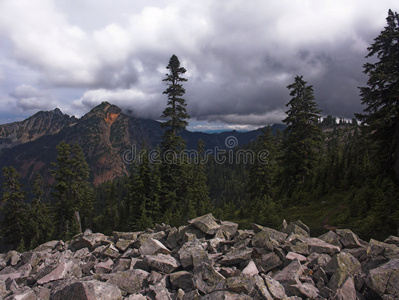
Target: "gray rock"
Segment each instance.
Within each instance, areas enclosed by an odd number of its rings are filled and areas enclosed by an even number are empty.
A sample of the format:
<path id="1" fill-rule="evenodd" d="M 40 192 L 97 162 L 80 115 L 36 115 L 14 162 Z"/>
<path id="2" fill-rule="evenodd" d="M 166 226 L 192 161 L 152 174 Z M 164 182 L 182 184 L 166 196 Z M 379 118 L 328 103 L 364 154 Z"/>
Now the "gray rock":
<path id="1" fill-rule="evenodd" d="M 393 259 L 378 268 L 371 269 L 366 279 L 366 285 L 372 290 L 381 296 L 388 294 L 399 298 L 399 259 Z"/>
<path id="2" fill-rule="evenodd" d="M 205 294 L 210 293 L 214 290 L 216 286 L 225 281 L 225 277 L 223 276 L 213 268 L 213 267 L 206 263 L 200 265 L 193 270 L 194 276 L 194 284 L 195 288 Z"/>
<path id="3" fill-rule="evenodd" d="M 120 232 L 114 231 L 113 233 L 113 237 L 116 242 L 120 240 L 118 239 L 131 240 L 135 241 L 142 232 Z"/>
<path id="4" fill-rule="evenodd" d="M 259 259 L 255 259 L 254 261 L 257 267 L 260 272 L 266 273 L 282 265 L 282 261 L 280 259 L 274 252 L 268 254 L 262 255 L 263 256 Z"/>
<path id="5" fill-rule="evenodd" d="M 252 243 L 254 247 L 263 247 L 267 241 L 273 240 L 278 242 L 284 242 L 288 235 L 286 233 L 280 232 L 271 228 L 265 227 L 263 227 L 262 231 L 259 232 L 255 234 L 255 235 L 252 239 Z"/>
<path id="6" fill-rule="evenodd" d="M 149 293 L 152 297 L 152 299 L 159 300 L 172 300 L 172 296 L 171 294 L 165 286 L 159 285 L 154 286 L 150 285 L 149 288 Z"/>
<path id="7" fill-rule="evenodd" d="M 149 273 L 145 271 L 137 269 L 119 272 L 105 275 L 103 279 L 107 279 L 107 283 L 112 284 L 119 287 L 119 288 L 127 293 L 133 294 L 140 293 L 146 281 L 149 276 Z"/>
<path id="8" fill-rule="evenodd" d="M 112 271 L 112 267 L 114 264 L 113 260 L 111 259 L 109 259 L 104 262 L 102 262 L 98 263 L 95 267 L 95 273 L 97 274 L 101 274 L 110 273 Z"/>
<path id="9" fill-rule="evenodd" d="M 18 252 L 14 250 L 10 250 L 6 255 L 4 261 L 5 259 L 6 264 L 13 266 L 17 265 L 21 258 L 21 254 Z"/>
<path id="10" fill-rule="evenodd" d="M 336 294 L 334 295 L 332 299 L 335 300 L 356 300 L 358 299 L 356 293 L 355 285 L 353 280 L 351 276 L 349 276 L 346 281 L 342 286 L 341 288 L 337 290 Z"/>
<path id="11" fill-rule="evenodd" d="M 95 248 L 101 245 L 107 245 L 113 242 L 112 241 L 109 237 L 108 237 L 101 233 L 94 233 L 86 235 L 81 235 L 76 238 L 71 242 L 70 247 L 71 248 L 75 250 L 75 251 L 84 248 L 88 247 L 91 251 Z"/>
<path id="12" fill-rule="evenodd" d="M 286 290 L 290 285 L 299 284 L 300 284 L 299 277 L 303 274 L 304 270 L 301 264 L 296 260 L 294 260 L 286 267 L 277 273 L 273 278 L 278 281 L 283 285 Z"/>
<path id="13" fill-rule="evenodd" d="M 230 240 L 237 232 L 238 228 L 238 224 L 236 223 L 226 221 L 222 221 L 220 226 L 219 229 L 217 229 L 215 236 L 216 237 L 218 237 L 222 239 Z"/>
<path id="14" fill-rule="evenodd" d="M 61 241 L 55 240 L 44 243 L 45 244 L 40 245 L 33 250 L 33 252 L 50 252 L 54 250 L 59 243 Z"/>
<path id="15" fill-rule="evenodd" d="M 271 277 L 272 276 L 264 275 L 263 278 L 270 294 L 276 299 L 283 299 L 287 297 L 284 286 L 279 282 Z"/>
<path id="16" fill-rule="evenodd" d="M 253 260 L 250 260 L 247 266 L 243 269 L 241 274 L 244 276 L 251 277 L 252 277 L 259 274 L 259 272 L 256 266 L 256 265 Z"/>
<path id="17" fill-rule="evenodd" d="M 157 240 L 152 238 L 149 238 L 144 241 L 139 249 L 139 252 L 143 255 L 154 255 L 159 253 L 166 254 L 170 254 L 170 252 L 161 242 Z"/>
<path id="18" fill-rule="evenodd" d="M 286 228 L 281 231 L 289 235 L 291 234 L 295 234 L 303 236 L 308 237 L 310 236 L 308 232 L 301 227 L 293 223 L 290 223 Z"/>
<path id="19" fill-rule="evenodd" d="M 395 236 L 391 236 L 393 235 L 389 236 L 386 240 L 385 238 L 384 243 L 391 244 L 395 245 L 399 247 L 399 237 Z"/>
<path id="20" fill-rule="evenodd" d="M 135 242 L 132 240 L 118 239 L 118 240 L 115 245 L 115 246 L 119 251 L 124 252 Z"/>
<path id="21" fill-rule="evenodd" d="M 377 241 L 373 239 L 371 239 L 367 247 L 366 251 L 367 255 L 373 257 L 377 256 L 382 255 L 388 258 L 388 259 L 399 258 L 399 247 L 394 244 L 389 244 Z"/>
<path id="22" fill-rule="evenodd" d="M 329 275 L 333 274 L 327 286 L 333 291 L 336 292 L 346 281 L 349 276 L 353 276 L 357 274 L 361 273 L 361 265 L 358 260 L 348 253 L 339 253 L 334 256 L 326 266 L 324 270 Z"/>
<path id="23" fill-rule="evenodd" d="M 66 259 L 63 259 L 58 266 L 45 276 L 38 279 L 37 282 L 40 286 L 48 282 L 72 277 L 73 276 L 80 277 L 82 273 L 80 268 L 79 267 L 74 261 Z"/>
<path id="24" fill-rule="evenodd" d="M 105 247 L 101 252 L 101 256 L 106 257 L 112 258 L 113 259 L 118 258 L 120 255 L 119 250 L 112 244 L 110 244 L 106 246 Z"/>
<path id="25" fill-rule="evenodd" d="M 156 254 L 158 255 L 149 255 L 144 258 L 144 262 L 150 267 L 163 273 L 171 273 L 181 265 L 178 260 L 177 260 L 173 257 L 170 255 L 160 254 Z"/>
<path id="26" fill-rule="evenodd" d="M 122 294 L 119 288 L 112 284 L 95 280 L 90 280 L 88 281 L 76 282 L 69 285 L 52 295 L 51 300 L 63 300 L 67 299 L 82 300 L 92 300 L 96 299 L 109 300 L 122 300 Z"/>
<path id="27" fill-rule="evenodd" d="M 248 295 L 232 293 L 228 291 L 217 291 L 213 292 L 200 298 L 202 300 L 247 300 L 252 300 L 253 298 Z"/>
<path id="28" fill-rule="evenodd" d="M 178 252 L 181 264 L 184 268 L 190 267 L 191 266 L 195 267 L 205 262 L 206 263 L 209 261 L 208 254 L 204 249 L 202 245 L 197 239 L 191 241 L 186 243 L 182 246 Z"/>
<path id="29" fill-rule="evenodd" d="M 311 284 L 307 283 L 300 283 L 298 284 L 290 285 L 289 287 L 290 295 L 295 296 L 301 297 L 302 298 L 304 297 L 308 299 L 315 299 L 319 297 L 319 291 L 316 287 Z"/>
<path id="30" fill-rule="evenodd" d="M 252 278 L 240 276 L 238 277 L 231 277 L 226 279 L 225 282 L 226 289 L 230 291 L 235 293 L 240 294 L 242 293 L 247 295 L 251 294 L 254 288 L 255 284 L 255 282 L 253 278 Z"/>
<path id="31" fill-rule="evenodd" d="M 357 248 L 362 247 L 362 246 L 359 240 L 359 237 L 350 230 L 348 229 L 338 229 L 337 228 L 336 233 L 340 238 L 340 241 L 342 245 L 346 248 Z"/>
<path id="32" fill-rule="evenodd" d="M 309 247 L 309 252 L 311 253 L 313 252 L 321 254 L 323 253 L 328 254 L 334 254 L 340 252 L 340 247 L 327 243 L 322 240 L 315 238 L 309 238 L 305 241 L 308 243 Z"/>
<path id="33" fill-rule="evenodd" d="M 273 298 L 267 288 L 265 284 L 265 281 L 259 275 L 255 275 L 253 278 L 254 284 L 254 289 L 250 296 L 254 297 L 256 299 L 260 299 L 273 300 Z"/>
<path id="34" fill-rule="evenodd" d="M 208 215 L 201 216 L 191 220 L 187 223 L 191 224 L 199 229 L 206 234 L 213 235 L 217 232 L 216 231 L 220 228 L 220 225 L 216 223 L 216 220 L 212 214 L 206 214 Z"/>
<path id="35" fill-rule="evenodd" d="M 249 248 L 245 247 L 243 248 L 239 248 L 233 249 L 226 254 L 220 262 L 221 264 L 225 266 L 229 266 L 239 264 L 243 262 L 245 262 L 250 261 L 253 250 Z"/>
<path id="36" fill-rule="evenodd" d="M 189 272 L 185 271 L 181 271 L 179 272 L 171 273 L 169 276 L 170 282 L 171 282 L 173 286 L 183 289 L 185 291 L 189 291 L 194 289 L 193 274 Z"/>
<path id="37" fill-rule="evenodd" d="M 4 299 L 7 300 L 37 300 L 37 298 L 36 294 L 32 289 L 28 287 L 26 287 L 22 288 L 22 289 L 12 295 Z"/>
<path id="38" fill-rule="evenodd" d="M 318 239 L 322 240 L 327 243 L 337 246 L 341 248 L 342 246 L 341 242 L 340 241 L 340 237 L 334 232 L 330 230 L 326 233 L 318 237 Z"/>

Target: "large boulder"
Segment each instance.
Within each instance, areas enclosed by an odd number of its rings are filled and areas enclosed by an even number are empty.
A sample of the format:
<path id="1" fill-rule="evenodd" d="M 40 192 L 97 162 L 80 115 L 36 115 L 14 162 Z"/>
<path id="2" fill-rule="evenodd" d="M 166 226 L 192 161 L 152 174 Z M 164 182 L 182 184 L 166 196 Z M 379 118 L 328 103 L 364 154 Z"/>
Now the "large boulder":
<path id="1" fill-rule="evenodd" d="M 286 290 L 288 289 L 290 285 L 300 284 L 301 283 L 299 279 L 299 277 L 303 274 L 304 270 L 304 269 L 298 260 L 294 260 L 286 267 L 277 273 L 273 278 L 282 284 Z"/>
<path id="2" fill-rule="evenodd" d="M 107 279 L 108 283 L 118 286 L 119 288 L 127 293 L 133 294 L 141 292 L 143 288 L 146 281 L 150 274 L 143 270 L 138 269 L 134 269 L 134 270 L 118 272 L 106 275 L 102 278 Z"/>
<path id="3" fill-rule="evenodd" d="M 159 241 L 152 238 L 148 238 L 142 243 L 140 249 L 139 247 L 139 252 L 143 255 L 154 255 L 159 253 L 166 254 L 170 254 L 170 251 Z"/>
<path id="4" fill-rule="evenodd" d="M 197 239 L 191 241 L 186 243 L 179 249 L 178 254 L 180 259 L 181 265 L 185 268 L 192 266 L 195 267 L 205 262 L 205 263 L 209 261 L 208 254 L 205 250 L 202 245 Z"/>
<path id="5" fill-rule="evenodd" d="M 82 300 L 94 300 L 98 299 L 105 300 L 122 300 L 122 294 L 120 289 L 115 285 L 108 283 L 95 280 L 88 280 L 90 281 L 75 282 L 65 287 L 51 296 L 51 300 L 63 300 L 67 299 Z"/>
<path id="6" fill-rule="evenodd" d="M 382 297 L 385 293 L 391 296 L 395 299 L 399 299 L 399 259 L 394 259 L 377 268 L 370 270 L 366 280 L 366 283 L 368 287 Z"/>
<path id="7" fill-rule="evenodd" d="M 326 266 L 324 269 L 327 275 L 332 275 L 332 276 L 327 286 L 334 292 L 341 288 L 346 281 L 349 276 L 353 277 L 361 272 L 361 265 L 359 261 L 350 254 L 341 252 L 335 255 Z"/>
<path id="8" fill-rule="evenodd" d="M 171 273 L 181 265 L 179 261 L 170 255 L 160 254 L 156 254 L 158 255 L 147 255 L 144 259 L 144 261 L 149 267 L 154 269 L 163 273 Z"/>
<path id="9" fill-rule="evenodd" d="M 214 235 L 216 232 L 220 227 L 220 226 L 216 221 L 216 220 L 212 214 L 206 214 L 208 215 L 201 216 L 191 220 L 187 222 L 191 224 L 199 229 L 206 234 L 210 235 Z"/>

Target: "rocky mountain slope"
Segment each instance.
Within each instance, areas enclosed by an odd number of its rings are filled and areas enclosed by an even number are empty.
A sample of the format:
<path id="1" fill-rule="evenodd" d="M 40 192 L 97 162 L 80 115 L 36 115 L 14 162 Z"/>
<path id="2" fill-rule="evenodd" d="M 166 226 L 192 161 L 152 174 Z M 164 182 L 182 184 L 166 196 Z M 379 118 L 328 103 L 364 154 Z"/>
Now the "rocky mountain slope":
<path id="1" fill-rule="evenodd" d="M 78 142 L 82 148 L 91 170 L 91 180 L 96 184 L 101 183 L 126 174 L 134 157 L 133 153 L 138 152 L 143 144 L 153 148 L 160 143 L 164 132 L 159 121 L 135 118 L 123 112 L 119 107 L 103 102 L 85 115 L 80 119 L 63 114 L 59 109 L 47 112 L 40 112 L 23 121 L 4 125 L 0 125 L 0 168 L 11 165 L 15 167 L 20 174 L 25 184 L 31 183 L 37 170 L 45 177 L 50 178 L 51 163 L 56 161 L 56 145 L 63 140 L 72 144 Z M 205 141 L 207 149 L 226 148 L 226 138 L 234 136 L 233 145 L 228 147 L 244 145 L 255 139 L 262 131 L 257 130 L 249 132 L 238 132 L 234 131 L 215 134 L 185 131 L 181 133 L 187 144 L 187 149 L 196 149 L 197 143 L 200 138 Z"/>
<path id="2" fill-rule="evenodd" d="M 70 117 L 65 114 L 63 114 L 58 108 L 54 110 L 45 112 L 41 111 L 21 122 L 16 122 L 4 125 L 0 125 L 0 150 L 7 148 L 11 148 L 17 145 L 33 141 L 45 135 L 51 135 L 56 134 L 65 127 L 71 126 L 79 120 L 74 117 Z"/>
<path id="3" fill-rule="evenodd" d="M 188 225 L 176 229 L 164 224 L 141 232 L 114 232 L 112 237 L 87 230 L 70 241 L 50 241 L 29 252 L 20 253 L 13 251 L 0 255 L 0 298 L 25 300 L 48 299 L 100 300 L 127 299 L 279 299 L 399 299 L 399 238 L 392 236 L 383 242 L 372 240 L 365 242 L 350 230 L 340 229 L 328 232 L 317 238 L 312 238 L 307 226 L 299 221 L 283 225 L 283 229 L 279 231 L 253 224 L 253 230 L 238 230 L 238 224 L 217 220 L 210 214 L 190 220 Z"/>

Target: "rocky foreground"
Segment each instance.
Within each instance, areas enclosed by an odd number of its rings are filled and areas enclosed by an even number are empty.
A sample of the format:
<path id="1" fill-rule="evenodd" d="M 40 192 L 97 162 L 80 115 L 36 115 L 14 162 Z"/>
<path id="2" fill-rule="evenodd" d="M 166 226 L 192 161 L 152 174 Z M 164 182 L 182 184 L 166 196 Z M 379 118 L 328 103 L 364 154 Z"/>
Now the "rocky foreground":
<path id="1" fill-rule="evenodd" d="M 311 238 L 309 228 L 300 221 L 284 224 L 281 232 L 254 224 L 252 230 L 238 230 L 238 224 L 217 220 L 210 214 L 189 221 L 189 225 L 175 228 L 163 224 L 142 232 L 114 232 L 112 238 L 89 230 L 68 242 L 52 241 L 41 245 L 32 251 L 21 253 L 13 251 L 0 255 L 0 299 L 34 300 L 39 299 L 109 300 L 116 299 L 300 299 L 399 299 L 399 238 L 392 236 L 382 242 L 371 239 L 368 243 L 361 240 L 356 234 L 346 229 L 331 231 L 317 238 Z"/>

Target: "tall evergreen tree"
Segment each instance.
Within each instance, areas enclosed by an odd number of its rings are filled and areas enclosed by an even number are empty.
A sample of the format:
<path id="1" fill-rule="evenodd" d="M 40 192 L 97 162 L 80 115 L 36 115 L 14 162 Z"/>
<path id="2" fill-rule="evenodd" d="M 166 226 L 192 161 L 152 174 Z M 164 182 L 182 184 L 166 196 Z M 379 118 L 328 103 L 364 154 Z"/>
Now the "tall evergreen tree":
<path id="1" fill-rule="evenodd" d="M 369 76 L 367 87 L 360 88 L 360 94 L 362 98 L 362 102 L 366 107 L 363 114 L 357 114 L 357 118 L 368 128 L 368 132 L 370 136 L 378 145 L 378 156 L 379 160 L 385 169 L 394 169 L 399 179 L 399 17 L 398 13 L 389 10 L 387 19 L 387 25 L 380 35 L 374 39 L 374 43 L 368 48 L 369 54 L 365 57 L 368 58 L 376 56 L 377 60 L 375 63 L 365 63 L 363 72 Z"/>
<path id="2" fill-rule="evenodd" d="M 185 142 L 178 132 L 185 128 L 188 123 L 186 120 L 189 116 L 186 110 L 186 103 L 184 98 L 185 90 L 182 83 L 188 80 L 182 76 L 187 70 L 180 66 L 180 62 L 176 55 L 172 55 L 166 68 L 170 70 L 163 81 L 167 83 L 167 88 L 163 93 L 168 95 L 167 106 L 163 112 L 162 117 L 168 119 L 161 125 L 167 128 L 164 134 L 162 141 L 161 158 L 162 162 L 160 167 L 162 188 L 162 202 L 164 213 L 165 222 L 177 223 L 181 218 L 175 215 L 179 212 L 178 206 L 184 201 L 186 189 L 184 182 L 184 174 L 186 166 L 185 156 L 182 154 L 185 149 Z"/>
<path id="3" fill-rule="evenodd" d="M 53 228 L 52 224 L 53 224 L 52 216 L 50 210 L 50 208 L 46 202 L 44 197 L 45 193 L 45 183 L 43 178 L 39 172 L 37 172 L 34 181 L 32 185 L 32 193 L 34 197 L 31 204 L 30 213 L 30 227 L 32 231 L 32 239 L 30 243 L 32 249 L 33 248 L 47 241 L 50 237 L 52 233 Z"/>
<path id="4" fill-rule="evenodd" d="M 277 154 L 277 139 L 273 136 L 271 127 L 269 125 L 266 130 L 262 128 L 262 135 L 259 136 L 255 144 L 255 158 L 254 162 L 250 167 L 248 184 L 249 204 L 249 216 L 259 224 L 271 227 L 276 227 L 280 222 L 277 212 L 277 206 L 273 200 L 275 196 L 276 188 L 276 177 L 279 171 L 278 165 L 276 164 Z"/>
<path id="5" fill-rule="evenodd" d="M 187 183 L 188 187 L 185 208 L 185 219 L 188 220 L 195 217 L 199 215 L 203 215 L 212 211 L 212 206 L 210 200 L 209 193 L 207 185 L 207 178 L 205 166 L 204 162 L 205 158 L 204 155 L 204 151 L 205 143 L 200 139 L 197 145 L 197 151 L 195 159 L 197 161 L 191 161 L 190 165 L 187 169 L 188 173 L 187 176 L 188 178 Z"/>
<path id="6" fill-rule="evenodd" d="M 282 146 L 283 178 L 283 184 L 282 188 L 290 196 L 295 189 L 305 183 L 305 181 L 313 176 L 319 159 L 319 151 L 321 143 L 322 132 L 318 125 L 320 116 L 320 112 L 317 108 L 313 93 L 313 87 L 309 85 L 303 80 L 303 76 L 296 76 L 293 84 L 286 86 L 291 91 L 289 95 L 293 97 L 286 106 L 288 107 L 287 116 L 283 121 L 287 126 L 284 132 L 284 140 Z"/>
<path id="7" fill-rule="evenodd" d="M 60 238 L 68 238 L 79 232 L 82 228 L 82 224 L 86 227 L 90 225 L 93 211 L 93 195 L 89 180 L 89 168 L 87 163 L 84 158 L 83 152 L 78 144 L 71 146 L 63 141 L 57 147 L 58 152 L 57 159 L 57 163 L 52 163 L 55 168 L 52 172 L 55 179 L 52 195 L 56 203 L 56 213 L 58 224 L 58 233 Z"/>
<path id="8" fill-rule="evenodd" d="M 28 220 L 28 207 L 25 202 L 26 200 L 26 193 L 22 190 L 22 185 L 19 181 L 20 174 L 13 167 L 3 167 L 3 175 L 5 179 L 3 186 L 3 193 L 0 210 L 2 216 L 1 225 L 1 233 L 6 243 L 11 245 L 15 250 L 18 246 L 20 250 L 25 250 L 24 247 L 28 241 L 24 241 L 29 235 L 30 230 Z"/>

